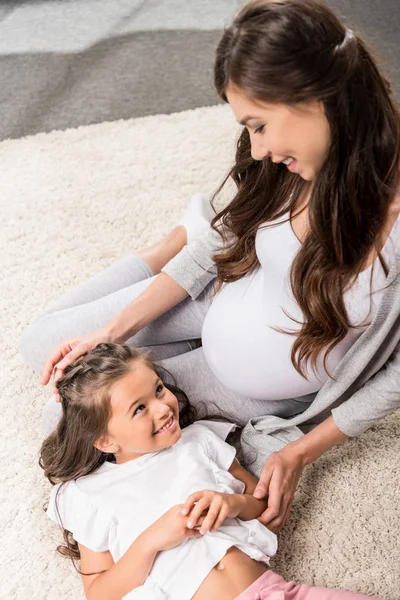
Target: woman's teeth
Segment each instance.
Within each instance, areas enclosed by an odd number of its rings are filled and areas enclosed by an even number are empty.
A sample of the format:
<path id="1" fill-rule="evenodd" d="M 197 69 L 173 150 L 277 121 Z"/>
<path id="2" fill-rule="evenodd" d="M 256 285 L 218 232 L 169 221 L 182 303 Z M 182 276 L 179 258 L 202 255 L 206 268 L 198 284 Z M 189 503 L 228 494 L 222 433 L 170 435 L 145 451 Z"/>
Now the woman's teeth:
<path id="1" fill-rule="evenodd" d="M 164 426 L 156 432 L 158 433 L 164 431 L 168 429 L 173 425 L 174 421 L 174 417 L 171 417 L 169 421 L 167 422 L 165 426 Z"/>
<path id="2" fill-rule="evenodd" d="M 281 162 L 287 166 L 291 164 L 291 161 L 292 163 L 294 159 L 290 157 L 289 157 L 284 160 Z"/>

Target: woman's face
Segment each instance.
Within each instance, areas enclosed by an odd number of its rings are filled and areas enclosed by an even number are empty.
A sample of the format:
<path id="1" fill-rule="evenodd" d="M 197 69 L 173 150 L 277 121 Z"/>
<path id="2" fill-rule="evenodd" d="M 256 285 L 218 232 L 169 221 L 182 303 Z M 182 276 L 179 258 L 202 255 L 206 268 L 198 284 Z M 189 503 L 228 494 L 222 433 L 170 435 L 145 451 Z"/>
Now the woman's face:
<path id="1" fill-rule="evenodd" d="M 177 399 L 163 384 L 161 380 L 154 371 L 141 361 L 137 361 L 132 367 L 132 371 L 114 383 L 110 388 L 112 416 L 108 424 L 108 432 L 95 446 L 105 452 L 115 453 L 117 463 L 122 463 L 139 457 L 144 454 L 159 451 L 176 443 L 181 438 L 181 430 L 179 424 L 179 411 Z"/>
<path id="2" fill-rule="evenodd" d="M 274 162 L 285 162 L 289 170 L 299 174 L 304 180 L 313 181 L 322 166 L 327 155 L 330 142 L 330 130 L 329 123 L 326 117 L 323 102 L 315 101 L 291 106 L 284 104 L 269 104 L 251 98 L 238 88 L 230 84 L 225 94 L 238 122 L 246 126 L 249 132 L 251 143 L 251 154 L 254 160 L 262 160 L 268 157 Z"/>

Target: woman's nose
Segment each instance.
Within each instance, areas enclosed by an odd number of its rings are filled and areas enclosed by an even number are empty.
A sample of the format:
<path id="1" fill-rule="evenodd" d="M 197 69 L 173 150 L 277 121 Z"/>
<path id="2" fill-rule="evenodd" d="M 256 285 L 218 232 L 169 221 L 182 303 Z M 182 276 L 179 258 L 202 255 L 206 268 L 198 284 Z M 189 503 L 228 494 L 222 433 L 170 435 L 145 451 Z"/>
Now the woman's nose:
<path id="1" fill-rule="evenodd" d="M 258 160 L 258 161 L 262 160 L 267 157 L 268 153 L 268 149 L 264 145 L 259 142 L 255 142 L 253 137 L 251 141 L 251 155 L 254 160 Z"/>

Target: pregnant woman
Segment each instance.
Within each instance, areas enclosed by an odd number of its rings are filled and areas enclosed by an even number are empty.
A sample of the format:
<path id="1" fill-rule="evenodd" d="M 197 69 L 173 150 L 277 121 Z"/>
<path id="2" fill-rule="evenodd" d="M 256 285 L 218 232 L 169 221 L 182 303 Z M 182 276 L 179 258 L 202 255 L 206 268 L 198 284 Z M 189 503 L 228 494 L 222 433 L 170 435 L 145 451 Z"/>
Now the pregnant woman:
<path id="1" fill-rule="evenodd" d="M 236 185 L 234 197 L 199 238 L 186 244 L 185 227 L 179 226 L 164 241 L 113 266 L 59 299 L 34 321 L 21 337 L 21 353 L 34 369 L 43 370 L 42 383 L 47 384 L 54 371 L 56 381 L 68 364 L 102 342 L 124 342 L 153 349 L 160 364 L 172 373 L 194 404 L 205 401 L 245 426 L 241 440 L 258 451 L 251 469 L 260 479 L 254 494 L 258 499 L 268 495 L 268 505 L 260 520 L 276 531 L 286 522 L 302 468 L 333 446 L 359 434 L 400 405 L 400 277 L 400 225 L 400 117 L 388 84 L 359 35 L 347 29 L 326 6 L 317 0 L 253 1 L 244 6 L 224 33 L 216 51 L 215 76 L 216 89 L 244 127 L 237 144 L 236 159 L 230 175 Z M 54 427 L 62 411 L 55 395 L 47 404 L 44 415 L 46 434 Z"/>

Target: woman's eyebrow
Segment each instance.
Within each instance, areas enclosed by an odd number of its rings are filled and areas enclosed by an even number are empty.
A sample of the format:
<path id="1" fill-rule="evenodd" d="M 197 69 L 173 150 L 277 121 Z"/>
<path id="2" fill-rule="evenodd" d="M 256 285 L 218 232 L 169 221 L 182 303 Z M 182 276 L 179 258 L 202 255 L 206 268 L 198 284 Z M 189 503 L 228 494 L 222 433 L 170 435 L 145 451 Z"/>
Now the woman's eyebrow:
<path id="1" fill-rule="evenodd" d="M 130 406 L 126 413 L 126 415 L 130 412 L 134 405 L 145 399 L 145 396 L 143 396 L 133 401 Z M 159 376 L 155 382 L 155 386 L 153 387 L 157 387 L 160 381 L 162 384 L 162 381 L 160 377 Z"/>
<path id="2" fill-rule="evenodd" d="M 245 118 L 237 122 L 242 125 L 246 125 L 248 121 L 252 120 L 256 120 L 259 118 L 255 117 L 247 116 Z"/>

